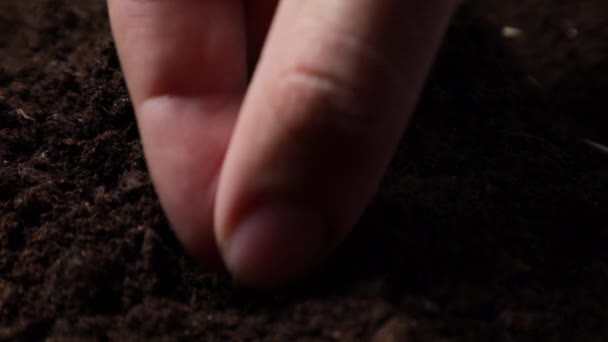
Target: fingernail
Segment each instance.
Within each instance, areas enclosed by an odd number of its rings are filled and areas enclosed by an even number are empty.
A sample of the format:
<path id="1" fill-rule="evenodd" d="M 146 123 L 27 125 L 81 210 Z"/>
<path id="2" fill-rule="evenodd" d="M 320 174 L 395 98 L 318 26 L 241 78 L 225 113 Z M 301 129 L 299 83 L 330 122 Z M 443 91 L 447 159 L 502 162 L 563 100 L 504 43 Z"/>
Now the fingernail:
<path id="1" fill-rule="evenodd" d="M 243 219 L 236 227 L 224 245 L 224 256 L 227 266 L 237 279 L 246 285 L 261 288 L 270 288 L 285 285 L 303 275 L 316 265 L 323 255 L 327 236 L 326 226 L 318 213 L 311 212 L 289 205 L 280 203 L 262 207 Z"/>

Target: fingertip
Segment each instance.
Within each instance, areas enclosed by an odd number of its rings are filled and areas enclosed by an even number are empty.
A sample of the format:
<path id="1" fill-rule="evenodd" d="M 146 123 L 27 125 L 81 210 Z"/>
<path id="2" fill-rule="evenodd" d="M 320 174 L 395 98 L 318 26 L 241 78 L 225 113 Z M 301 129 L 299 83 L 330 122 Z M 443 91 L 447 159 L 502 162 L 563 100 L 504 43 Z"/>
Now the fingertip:
<path id="1" fill-rule="evenodd" d="M 226 265 L 235 278 L 244 285 L 260 289 L 268 289 L 287 285 L 302 277 L 318 264 L 328 250 L 328 236 L 327 225 L 318 213 L 283 203 L 277 203 L 270 205 L 262 206 L 243 218 L 232 230 L 224 233 L 224 237 L 220 243 Z"/>
<path id="2" fill-rule="evenodd" d="M 240 95 L 228 96 L 194 98 L 165 96 L 146 100 L 136 108 L 143 146 L 149 171 L 161 204 L 177 237 L 188 252 L 208 269 L 216 269 L 221 266 L 221 260 L 215 239 L 213 228 L 213 215 L 218 175 L 241 101 Z"/>

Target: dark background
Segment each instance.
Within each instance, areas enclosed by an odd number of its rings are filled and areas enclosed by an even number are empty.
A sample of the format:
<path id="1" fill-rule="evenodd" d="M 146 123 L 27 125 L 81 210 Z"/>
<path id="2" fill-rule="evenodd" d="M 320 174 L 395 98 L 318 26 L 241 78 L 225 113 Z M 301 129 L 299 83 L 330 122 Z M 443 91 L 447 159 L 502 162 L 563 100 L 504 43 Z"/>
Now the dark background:
<path id="1" fill-rule="evenodd" d="M 585 139 L 608 145 L 608 3 L 604 0 L 539 0 L 470 2 L 461 9 L 446 39 L 421 102 L 382 187 L 355 232 L 318 273 L 295 288 L 265 294 L 237 287 L 226 275 L 208 273 L 187 258 L 168 227 L 148 178 L 131 107 L 110 36 L 103 0 L 0 0 L 0 339 L 87 338 L 98 340 L 145 339 L 152 336 L 168 339 L 233 340 L 309 340 L 438 341 L 498 340 L 601 341 L 608 336 L 608 154 L 585 143 Z M 507 39 L 500 34 L 505 25 L 520 28 L 521 36 Z"/>

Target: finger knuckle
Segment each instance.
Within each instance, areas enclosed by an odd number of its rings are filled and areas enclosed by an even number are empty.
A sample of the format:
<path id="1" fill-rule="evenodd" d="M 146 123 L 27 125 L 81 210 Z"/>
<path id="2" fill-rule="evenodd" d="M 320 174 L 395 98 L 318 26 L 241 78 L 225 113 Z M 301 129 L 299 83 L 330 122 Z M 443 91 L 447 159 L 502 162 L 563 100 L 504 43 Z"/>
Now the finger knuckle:
<path id="1" fill-rule="evenodd" d="M 301 130 L 328 131 L 339 134 L 357 134 L 366 127 L 366 123 L 370 118 L 365 104 L 367 95 L 365 85 L 343 77 L 333 70 L 312 64 L 300 63 L 293 66 L 284 72 L 281 78 L 283 100 L 281 101 L 288 110 L 275 110 L 277 122 L 293 126 L 292 128 Z"/>

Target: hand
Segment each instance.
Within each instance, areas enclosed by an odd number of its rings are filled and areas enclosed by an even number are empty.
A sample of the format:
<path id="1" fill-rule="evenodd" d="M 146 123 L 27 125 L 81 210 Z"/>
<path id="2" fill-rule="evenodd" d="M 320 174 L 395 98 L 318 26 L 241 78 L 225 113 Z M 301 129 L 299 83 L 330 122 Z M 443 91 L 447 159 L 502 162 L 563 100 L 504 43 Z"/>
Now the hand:
<path id="1" fill-rule="evenodd" d="M 456 5 L 455 0 L 282 0 L 278 6 L 276 0 L 108 0 L 112 27 L 123 69 L 134 105 L 149 170 L 164 209 L 181 242 L 192 255 L 208 265 L 221 263 L 220 254 L 231 273 L 246 284 L 258 287 L 272 287 L 293 280 L 312 268 L 340 242 L 356 222 L 373 195 L 415 105 L 436 50 Z M 254 75 L 249 83 L 250 70 L 257 62 Z"/>

